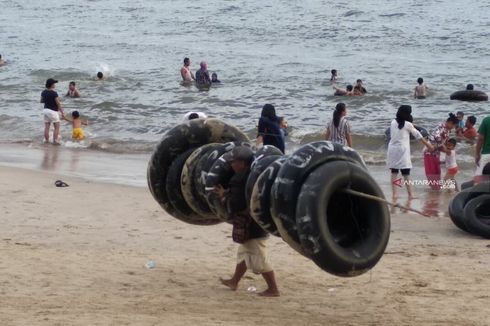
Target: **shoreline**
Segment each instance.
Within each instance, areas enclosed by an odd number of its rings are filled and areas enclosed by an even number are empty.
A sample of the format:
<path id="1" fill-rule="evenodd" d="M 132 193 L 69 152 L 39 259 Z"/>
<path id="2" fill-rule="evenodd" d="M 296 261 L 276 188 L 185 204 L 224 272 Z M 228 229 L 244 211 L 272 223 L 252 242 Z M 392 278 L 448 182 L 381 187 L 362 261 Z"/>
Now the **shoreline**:
<path id="1" fill-rule="evenodd" d="M 157 324 L 180 325 L 247 325 L 265 322 L 286 325 L 322 325 L 326 323 L 338 325 L 485 325 L 487 321 L 489 278 L 488 241 L 465 233 L 458 229 L 445 217 L 428 218 L 397 212 L 392 215 L 392 229 L 390 242 L 383 258 L 369 273 L 353 278 L 339 278 L 325 273 L 278 238 L 271 237 L 268 246 L 281 294 L 280 298 L 257 298 L 256 293 L 246 291 L 251 285 L 261 291 L 266 285 L 260 276 L 247 273 L 237 292 L 230 291 L 219 283 L 218 278 L 230 276 L 235 265 L 236 246 L 231 239 L 231 227 L 225 223 L 208 227 L 188 225 L 165 214 L 145 188 L 96 182 L 74 177 L 64 178 L 70 187 L 57 189 L 53 184 L 56 174 L 0 166 L 1 221 L 0 246 L 2 257 L 0 264 L 0 314 L 5 325 L 153 325 Z M 148 270 L 144 264 L 153 259 L 157 267 Z"/>

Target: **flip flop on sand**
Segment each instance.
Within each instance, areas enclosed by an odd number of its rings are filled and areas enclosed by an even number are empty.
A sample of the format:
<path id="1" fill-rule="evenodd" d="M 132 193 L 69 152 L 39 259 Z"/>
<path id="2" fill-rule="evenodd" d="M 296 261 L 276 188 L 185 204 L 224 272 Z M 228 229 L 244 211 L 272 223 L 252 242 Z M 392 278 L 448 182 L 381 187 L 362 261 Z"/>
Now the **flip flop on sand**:
<path id="1" fill-rule="evenodd" d="M 55 182 L 55 186 L 58 187 L 67 187 L 70 186 L 66 183 L 60 180 L 56 180 Z"/>

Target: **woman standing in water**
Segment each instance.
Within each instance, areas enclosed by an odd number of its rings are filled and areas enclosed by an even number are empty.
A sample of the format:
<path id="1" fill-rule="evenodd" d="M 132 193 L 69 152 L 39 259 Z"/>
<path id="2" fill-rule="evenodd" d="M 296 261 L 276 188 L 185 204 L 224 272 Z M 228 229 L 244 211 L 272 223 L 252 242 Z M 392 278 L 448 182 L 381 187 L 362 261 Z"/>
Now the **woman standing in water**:
<path id="1" fill-rule="evenodd" d="M 410 180 L 410 171 L 412 167 L 410 147 L 410 134 L 430 149 L 433 150 L 433 146 L 429 143 L 413 125 L 413 118 L 411 114 L 412 110 L 411 106 L 407 105 L 401 105 L 397 111 L 396 118 L 391 122 L 390 131 L 390 141 L 388 145 L 387 158 L 387 166 L 391 172 L 392 195 L 394 202 L 398 197 L 398 189 L 396 189 L 402 185 L 396 183 L 396 181 L 400 172 L 405 181 L 409 199 L 413 199 L 414 197 L 412 186 L 408 181 Z"/>
<path id="2" fill-rule="evenodd" d="M 446 121 L 440 124 L 429 136 L 429 142 L 433 145 L 433 149 L 426 147 L 424 150 L 424 163 L 425 173 L 430 186 L 433 190 L 439 190 L 441 187 L 441 179 L 440 156 L 441 151 L 447 152 L 445 146 L 446 142 L 449 138 L 450 131 L 458 125 L 459 121 L 456 115 L 450 113 Z"/>
<path id="3" fill-rule="evenodd" d="M 333 119 L 329 123 L 326 130 L 325 135 L 325 139 L 333 142 L 352 147 L 351 127 L 346 117 L 347 113 L 347 106 L 343 103 L 338 103 L 333 114 Z"/>
<path id="4" fill-rule="evenodd" d="M 262 109 L 261 115 L 258 126 L 257 145 L 262 143 L 264 145 L 272 145 L 276 147 L 285 153 L 285 146 L 284 139 L 282 135 L 281 130 L 279 123 L 279 119 L 276 115 L 276 112 L 274 106 L 270 104 L 265 104 Z"/>

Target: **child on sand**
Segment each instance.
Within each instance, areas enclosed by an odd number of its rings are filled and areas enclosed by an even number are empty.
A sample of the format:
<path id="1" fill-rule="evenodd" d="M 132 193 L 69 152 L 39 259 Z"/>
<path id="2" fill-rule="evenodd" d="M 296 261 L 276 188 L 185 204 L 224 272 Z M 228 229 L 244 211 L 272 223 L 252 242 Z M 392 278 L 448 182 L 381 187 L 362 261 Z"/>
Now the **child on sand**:
<path id="1" fill-rule="evenodd" d="M 419 99 L 425 99 L 427 95 L 428 90 L 428 86 L 424 84 L 424 82 L 423 78 L 418 78 L 417 81 L 418 85 L 415 87 L 414 94 L 414 98 Z"/>
<path id="2" fill-rule="evenodd" d="M 452 182 L 456 191 L 458 191 L 457 182 L 456 184 L 455 176 L 458 171 L 458 166 L 456 160 L 455 145 L 456 147 L 456 139 L 452 138 L 447 141 L 446 146 L 446 155 L 445 159 L 446 173 L 444 180 L 446 185 L 449 185 L 449 182 Z"/>
<path id="3" fill-rule="evenodd" d="M 73 130 L 72 131 L 72 139 L 75 140 L 79 141 L 85 139 L 84 130 L 83 132 L 82 125 L 88 126 L 88 121 L 86 120 L 82 120 L 78 111 L 76 111 L 76 110 L 72 112 L 72 118 L 71 120 L 67 119 L 66 120 L 71 122 Z"/>

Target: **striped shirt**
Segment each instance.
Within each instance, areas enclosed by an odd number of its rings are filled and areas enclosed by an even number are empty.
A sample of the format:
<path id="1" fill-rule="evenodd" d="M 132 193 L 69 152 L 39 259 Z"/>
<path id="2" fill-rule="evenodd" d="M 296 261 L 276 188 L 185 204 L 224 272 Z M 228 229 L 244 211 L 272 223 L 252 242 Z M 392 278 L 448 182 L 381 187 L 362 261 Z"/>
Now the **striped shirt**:
<path id="1" fill-rule="evenodd" d="M 349 123 L 345 117 L 341 117 L 340 120 L 338 127 L 335 127 L 333 120 L 333 118 L 330 122 L 327 127 L 327 130 L 329 130 L 330 134 L 329 140 L 335 143 L 340 143 L 338 144 L 346 145 L 347 143 L 347 134 L 351 134 L 351 127 Z"/>

